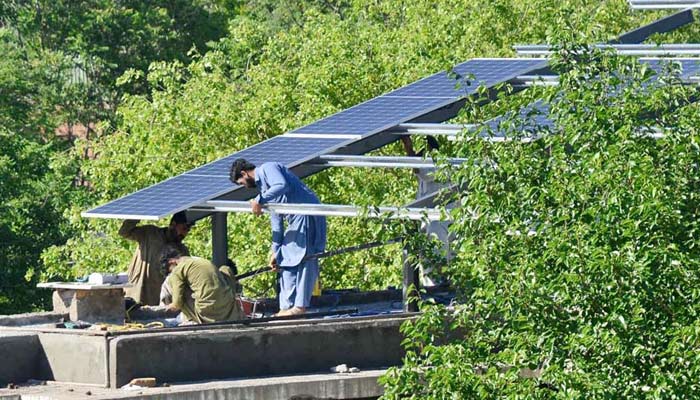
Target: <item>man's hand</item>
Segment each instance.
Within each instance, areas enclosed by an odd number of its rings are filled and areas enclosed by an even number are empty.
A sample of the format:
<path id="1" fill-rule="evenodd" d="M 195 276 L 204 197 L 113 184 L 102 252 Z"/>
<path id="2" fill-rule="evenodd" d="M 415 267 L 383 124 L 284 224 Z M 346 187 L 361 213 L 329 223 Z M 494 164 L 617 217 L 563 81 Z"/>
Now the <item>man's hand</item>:
<path id="1" fill-rule="evenodd" d="M 262 207 L 255 199 L 251 200 L 250 199 L 251 209 L 254 215 L 259 216 L 262 214 Z"/>
<path id="2" fill-rule="evenodd" d="M 180 309 L 172 303 L 168 305 L 167 310 L 169 312 L 175 312 L 180 311 Z"/>
<path id="3" fill-rule="evenodd" d="M 269 261 L 269 265 L 273 271 L 278 272 L 280 271 L 275 254 L 272 254 L 270 259 Z"/>

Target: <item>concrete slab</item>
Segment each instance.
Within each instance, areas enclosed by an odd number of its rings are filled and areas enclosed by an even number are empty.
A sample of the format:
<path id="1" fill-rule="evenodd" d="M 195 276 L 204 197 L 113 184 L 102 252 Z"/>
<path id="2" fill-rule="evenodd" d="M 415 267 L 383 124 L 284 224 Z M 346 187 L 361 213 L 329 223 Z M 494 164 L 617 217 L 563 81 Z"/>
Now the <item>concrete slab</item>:
<path id="1" fill-rule="evenodd" d="M 193 380 L 264 376 L 326 371 L 333 366 L 343 363 L 363 369 L 371 369 L 399 365 L 404 354 L 401 344 L 402 337 L 398 328 L 409 316 L 336 320 L 314 320 L 280 325 L 268 324 L 259 327 L 158 333 L 132 334 L 114 337 L 109 343 L 110 381 L 111 387 L 120 387 L 137 377 L 155 377 L 162 382 L 179 382 Z"/>
<path id="2" fill-rule="evenodd" d="M 24 382 L 34 377 L 36 370 L 36 366 L 40 357 L 41 347 L 38 335 L 34 333 L 12 332 L 1 332 L 0 337 L 0 385 L 4 386 L 10 383 Z"/>
<path id="3" fill-rule="evenodd" d="M 82 290 L 65 288 L 54 290 L 52 297 L 54 312 L 61 313 L 68 313 L 71 321 L 104 322 L 123 324 L 125 317 L 124 294 L 122 288 L 114 289 L 109 289 L 100 287 Z M 109 286 L 120 287 L 124 285 L 99 285 L 102 286 Z M 73 287 L 76 285 L 64 285 L 67 287 Z"/>
<path id="4" fill-rule="evenodd" d="M 383 393 L 383 389 L 376 380 L 387 371 L 382 370 L 369 370 L 351 374 L 315 374 L 213 381 L 178 384 L 167 387 L 146 388 L 133 390 L 96 388 L 81 385 L 63 384 L 48 381 L 46 385 L 31 385 L 12 390 L 0 388 L 0 400 L 89 400 L 119 399 L 140 400 L 183 400 L 187 399 L 212 400 L 226 399 L 231 400 L 248 400 L 261 399 L 268 400 L 309 399 L 371 399 L 379 397 Z"/>
<path id="5" fill-rule="evenodd" d="M 108 348 L 107 341 L 104 336 L 41 332 L 38 336 L 42 351 L 40 353 L 34 379 L 53 380 L 61 382 L 68 382 L 92 384 L 108 386 L 109 375 L 107 370 Z"/>
<path id="6" fill-rule="evenodd" d="M 63 319 L 68 319 L 68 313 L 46 312 L 38 312 L 36 313 L 30 313 L 10 315 L 0 315 L 0 327 L 17 327 L 33 325 L 39 325 L 54 324 L 59 322 Z"/>

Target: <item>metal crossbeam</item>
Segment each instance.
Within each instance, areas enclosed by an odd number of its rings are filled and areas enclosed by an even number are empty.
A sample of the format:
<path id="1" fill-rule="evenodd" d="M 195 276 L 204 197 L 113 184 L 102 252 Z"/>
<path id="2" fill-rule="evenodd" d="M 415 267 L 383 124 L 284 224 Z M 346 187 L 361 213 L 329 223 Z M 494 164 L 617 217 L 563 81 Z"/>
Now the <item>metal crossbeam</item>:
<path id="1" fill-rule="evenodd" d="M 478 125 L 470 124 L 454 124 L 432 123 L 406 123 L 404 124 L 400 124 L 389 130 L 386 132 L 402 135 L 422 135 L 426 136 L 441 135 L 451 137 L 456 136 L 463 131 L 468 131 L 473 129 Z"/>
<path id="2" fill-rule="evenodd" d="M 309 164 L 320 166 L 349 167 L 373 167 L 398 168 L 435 169 L 435 163 L 430 159 L 426 159 L 422 157 L 407 157 L 385 156 L 367 156 L 345 155 L 323 155 L 318 157 L 319 162 L 313 161 Z M 454 165 L 462 164 L 467 159 L 456 158 L 447 159 L 447 162 Z"/>
<path id="3" fill-rule="evenodd" d="M 442 215 L 440 210 L 432 208 L 381 207 L 363 207 L 348 205 L 316 204 L 293 204 L 269 203 L 262 206 L 265 213 L 273 212 L 279 214 L 320 215 L 326 216 L 359 217 L 390 219 L 429 220 L 442 220 Z M 188 210 L 192 211 L 223 212 L 251 212 L 250 202 L 241 201 L 211 200 L 195 206 Z"/>
<path id="4" fill-rule="evenodd" d="M 509 81 L 510 84 L 515 87 L 547 86 L 555 86 L 559 84 L 559 76 L 555 75 L 521 75 Z"/>
<path id="5" fill-rule="evenodd" d="M 432 124 L 412 123 L 398 125 L 388 132 L 398 135 L 442 135 L 447 136 L 449 140 L 457 140 L 459 133 L 464 132 L 474 131 L 484 124 L 466 124 L 462 125 L 450 124 Z M 516 140 L 516 139 L 503 136 L 497 135 L 490 135 L 488 132 L 484 132 L 479 135 L 479 139 L 492 142 L 506 142 Z M 538 139 L 540 136 L 533 136 L 529 137 L 519 137 L 517 140 L 527 143 Z M 465 160 L 456 158 L 458 164 Z M 465 136 L 462 139 L 470 140 L 472 138 Z"/>
<path id="6" fill-rule="evenodd" d="M 677 9 L 700 8 L 700 1 L 696 0 L 628 0 L 629 4 L 632 9 Z"/>
<path id="7" fill-rule="evenodd" d="M 610 49 L 615 50 L 617 54 L 621 55 L 636 56 L 647 56 L 651 57 L 662 56 L 700 56 L 700 44 L 661 44 L 657 45 L 651 44 L 596 44 L 595 47 L 599 49 Z M 555 52 L 550 45 L 515 45 L 514 48 L 519 56 L 536 56 L 541 57 L 550 55 Z"/>

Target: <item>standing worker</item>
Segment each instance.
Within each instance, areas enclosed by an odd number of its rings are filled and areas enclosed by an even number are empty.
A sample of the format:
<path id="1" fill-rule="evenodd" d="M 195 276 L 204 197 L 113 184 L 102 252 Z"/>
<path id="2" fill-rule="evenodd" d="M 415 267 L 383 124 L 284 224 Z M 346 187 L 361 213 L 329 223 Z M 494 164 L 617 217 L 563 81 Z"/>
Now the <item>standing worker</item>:
<path id="1" fill-rule="evenodd" d="M 197 324 L 237 320 L 241 319 L 243 315 L 235 295 L 235 278 L 230 267 L 226 266 L 218 268 L 209 261 L 203 258 L 185 256 L 177 246 L 170 244 L 164 247 L 160 259 L 160 265 L 165 274 L 169 273 L 167 280 L 172 292 L 172 302 L 169 306 L 169 310 L 181 311 L 184 324 L 196 323 Z"/>
<path id="2" fill-rule="evenodd" d="M 133 286 L 125 289 L 125 296 L 131 298 L 137 303 L 144 305 L 158 305 L 161 288 L 165 278 L 160 271 L 160 259 L 163 248 L 168 244 L 175 246 L 185 255 L 189 255 L 189 251 L 182 241 L 187 235 L 192 224 L 187 221 L 186 212 L 182 211 L 173 215 L 168 227 L 160 227 L 152 225 L 137 226 L 138 220 L 125 220 L 119 230 L 119 235 L 127 239 L 136 241 L 138 245 L 128 269 L 128 282 Z"/>
<path id="3" fill-rule="evenodd" d="M 322 216 L 288 214 L 284 218 L 274 212 L 270 212 L 272 235 L 270 266 L 280 272 L 280 295 L 279 299 L 280 311 L 277 316 L 299 315 L 305 313 L 309 305 L 314 287 L 319 275 L 319 264 L 317 258 L 305 259 L 307 255 L 325 251 L 326 242 L 326 218 Z M 251 201 L 252 212 L 257 216 L 262 215 L 262 205 L 269 203 L 320 204 L 318 197 L 296 176 L 282 164 L 274 162 L 265 163 L 258 167 L 244 159 L 238 159 L 233 162 L 230 172 L 230 180 L 236 184 L 250 188 L 259 188 L 260 194 Z M 287 225 L 285 230 L 284 221 Z"/>

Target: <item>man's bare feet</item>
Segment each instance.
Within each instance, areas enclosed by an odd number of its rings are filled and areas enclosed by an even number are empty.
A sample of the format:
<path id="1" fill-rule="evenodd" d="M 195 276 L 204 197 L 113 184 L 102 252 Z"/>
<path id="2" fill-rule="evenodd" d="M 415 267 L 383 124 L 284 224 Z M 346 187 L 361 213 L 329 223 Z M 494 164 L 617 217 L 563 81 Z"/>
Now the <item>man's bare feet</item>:
<path id="1" fill-rule="evenodd" d="M 281 310 L 273 316 L 279 317 L 286 316 L 290 316 L 301 315 L 305 313 L 305 308 L 303 307 L 294 307 L 285 310 Z"/>

